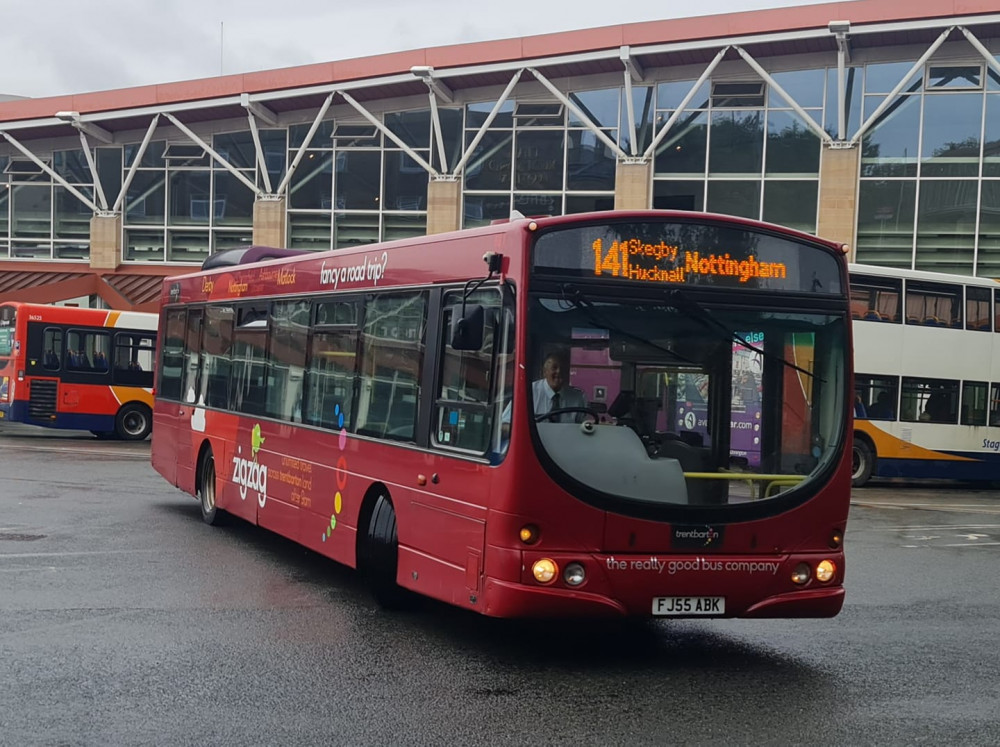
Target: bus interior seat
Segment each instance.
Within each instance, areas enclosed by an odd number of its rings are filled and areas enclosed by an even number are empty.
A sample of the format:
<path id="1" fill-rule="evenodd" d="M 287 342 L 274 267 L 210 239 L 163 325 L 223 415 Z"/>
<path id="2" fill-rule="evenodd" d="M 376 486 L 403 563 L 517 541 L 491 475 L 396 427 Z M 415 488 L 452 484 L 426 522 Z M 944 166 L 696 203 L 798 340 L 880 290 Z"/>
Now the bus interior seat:
<path id="1" fill-rule="evenodd" d="M 635 399 L 635 392 L 630 390 L 621 390 L 607 409 L 607 414 L 614 418 L 619 419 L 629 416 L 631 414 Z"/>
<path id="2" fill-rule="evenodd" d="M 884 321 L 883 317 L 878 311 L 874 310 L 868 310 L 863 318 L 866 320 L 875 321 Z"/>
<path id="3" fill-rule="evenodd" d="M 696 431 L 680 430 L 682 431 L 678 431 L 678 435 L 681 441 L 693 447 L 704 447 L 704 435 Z"/>

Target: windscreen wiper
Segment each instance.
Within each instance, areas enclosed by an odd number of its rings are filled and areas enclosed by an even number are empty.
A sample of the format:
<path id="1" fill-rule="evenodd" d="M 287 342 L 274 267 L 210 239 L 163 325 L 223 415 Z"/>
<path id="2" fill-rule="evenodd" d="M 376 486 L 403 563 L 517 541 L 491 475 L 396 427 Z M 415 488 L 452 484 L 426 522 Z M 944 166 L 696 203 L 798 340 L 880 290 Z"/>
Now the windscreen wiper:
<path id="1" fill-rule="evenodd" d="M 562 285 L 563 296 L 572 306 L 580 309 L 591 324 L 614 332 L 650 348 L 666 353 L 676 360 L 700 368 L 701 364 L 666 347 L 648 339 L 630 332 L 600 317 L 596 310 L 596 306 L 578 287 L 569 285 Z"/>
<path id="2" fill-rule="evenodd" d="M 705 308 L 695 301 L 689 298 L 679 289 L 674 288 L 667 292 L 670 305 L 690 318 L 700 323 L 722 339 L 736 343 L 768 360 L 775 361 L 815 379 L 822 383 L 826 383 L 823 379 L 817 376 L 812 372 L 794 364 L 780 356 L 770 353 L 755 345 L 711 315 Z"/>

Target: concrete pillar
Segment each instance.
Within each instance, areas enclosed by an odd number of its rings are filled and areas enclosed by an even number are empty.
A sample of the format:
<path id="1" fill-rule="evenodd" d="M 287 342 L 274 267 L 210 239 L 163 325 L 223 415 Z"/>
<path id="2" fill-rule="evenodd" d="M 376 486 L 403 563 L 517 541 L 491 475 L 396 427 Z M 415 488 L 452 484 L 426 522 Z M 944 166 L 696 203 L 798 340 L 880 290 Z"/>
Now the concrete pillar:
<path id="1" fill-rule="evenodd" d="M 428 183 L 428 206 L 426 231 L 428 235 L 458 230 L 461 226 L 461 207 L 462 201 L 461 178 L 451 180 L 430 179 Z"/>
<path id="2" fill-rule="evenodd" d="M 851 148 L 823 148 L 820 167 L 819 196 L 819 210 L 817 235 L 823 238 L 847 244 L 851 247 L 849 257 L 852 262 L 855 256 L 854 237 L 857 218 L 857 198 L 860 162 L 860 147 L 855 146 Z"/>
<path id="3" fill-rule="evenodd" d="M 90 220 L 90 267 L 95 269 L 114 270 L 121 264 L 122 250 L 121 240 L 122 234 L 122 218 L 120 214 L 106 216 L 94 215 Z"/>
<path id="4" fill-rule="evenodd" d="M 652 204 L 651 197 L 652 173 L 653 163 L 651 159 L 644 162 L 634 163 L 618 162 L 616 167 L 615 210 L 642 210 L 651 208 Z"/>
<path id="5" fill-rule="evenodd" d="M 287 246 L 285 198 L 263 200 L 257 199 L 254 204 L 252 241 L 253 245 L 282 248 Z"/>

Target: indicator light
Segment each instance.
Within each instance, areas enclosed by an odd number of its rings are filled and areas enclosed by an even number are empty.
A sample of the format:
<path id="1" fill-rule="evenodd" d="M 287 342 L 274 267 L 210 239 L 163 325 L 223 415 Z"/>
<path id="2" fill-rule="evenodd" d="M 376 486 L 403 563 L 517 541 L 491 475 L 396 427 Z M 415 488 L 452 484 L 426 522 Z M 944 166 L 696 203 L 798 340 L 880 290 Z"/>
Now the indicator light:
<path id="1" fill-rule="evenodd" d="M 519 537 L 522 543 L 529 545 L 537 543 L 540 534 L 539 529 L 536 525 L 528 524 L 520 528 Z"/>

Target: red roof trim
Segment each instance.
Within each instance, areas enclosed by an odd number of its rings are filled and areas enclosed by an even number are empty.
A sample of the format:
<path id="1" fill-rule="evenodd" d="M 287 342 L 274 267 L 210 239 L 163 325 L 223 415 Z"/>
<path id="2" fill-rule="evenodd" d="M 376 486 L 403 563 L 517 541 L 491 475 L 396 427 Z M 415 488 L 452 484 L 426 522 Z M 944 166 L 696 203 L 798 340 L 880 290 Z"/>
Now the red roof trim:
<path id="1" fill-rule="evenodd" d="M 996 0 L 910 0 L 906 5 L 893 0 L 857 0 L 840 2 L 657 21 L 423 49 L 228 76 L 55 97 L 0 102 L 0 122 L 53 116 L 56 111 L 68 110 L 86 113 L 148 106 L 349 81 L 408 72 L 412 66 L 429 65 L 440 68 L 475 65 L 528 59 L 666 42 L 682 42 L 766 33 L 775 33 L 825 27 L 830 20 L 849 20 L 854 24 L 900 22 L 998 13 Z"/>

